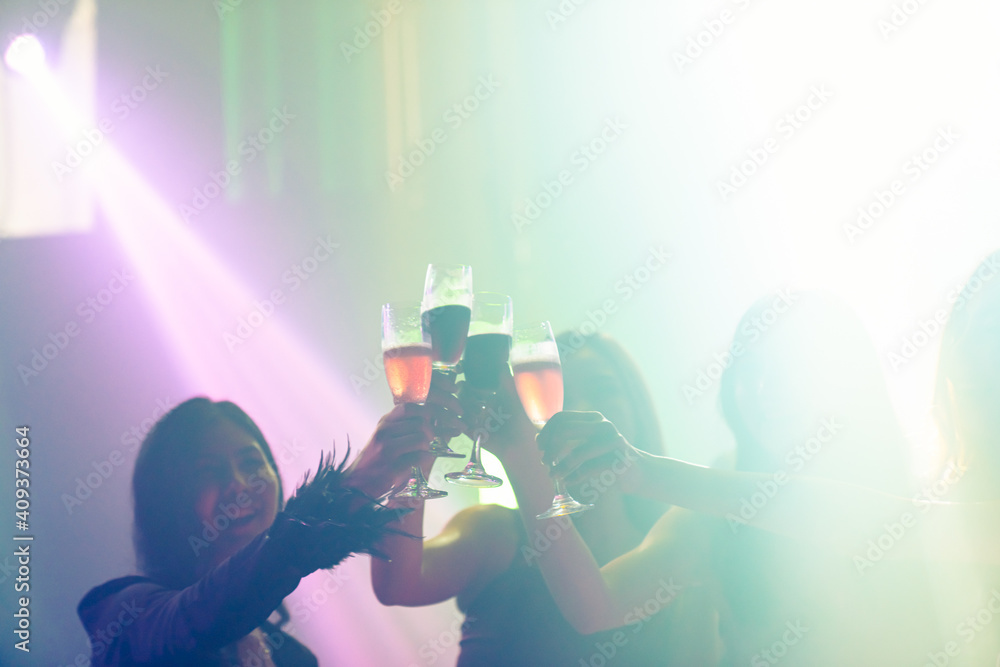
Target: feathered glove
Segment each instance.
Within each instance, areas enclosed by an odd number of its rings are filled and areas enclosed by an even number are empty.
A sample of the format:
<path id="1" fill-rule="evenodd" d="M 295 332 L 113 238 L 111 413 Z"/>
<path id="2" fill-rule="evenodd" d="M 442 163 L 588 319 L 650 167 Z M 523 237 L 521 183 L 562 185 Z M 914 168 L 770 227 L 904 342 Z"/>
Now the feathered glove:
<path id="1" fill-rule="evenodd" d="M 374 546 L 387 534 L 410 535 L 386 526 L 412 510 L 406 509 L 390 509 L 358 490 L 347 486 L 346 462 L 350 452 L 350 447 L 340 464 L 333 464 L 333 454 L 321 456 L 317 473 L 310 480 L 309 473 L 278 515 L 268 532 L 268 543 L 263 547 L 285 567 L 291 565 L 306 574 L 318 569 L 332 568 L 351 555 L 357 553 L 367 553 L 383 559 L 388 558 Z"/>

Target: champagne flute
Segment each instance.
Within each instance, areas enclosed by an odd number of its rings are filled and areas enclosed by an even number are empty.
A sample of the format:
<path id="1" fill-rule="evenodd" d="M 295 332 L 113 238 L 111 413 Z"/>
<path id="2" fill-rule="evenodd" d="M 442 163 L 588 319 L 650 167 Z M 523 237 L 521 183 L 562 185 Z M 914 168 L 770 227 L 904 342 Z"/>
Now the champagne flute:
<path id="1" fill-rule="evenodd" d="M 558 347 L 548 321 L 532 327 L 514 331 L 514 343 L 511 355 L 512 366 L 516 390 L 527 415 L 532 422 L 540 428 L 555 414 L 563 409 L 563 381 Z M 580 504 L 568 492 L 562 479 L 555 477 L 555 496 L 550 508 L 535 518 L 542 519 L 568 515 L 593 508 L 592 504 Z"/>
<path id="2" fill-rule="evenodd" d="M 407 402 L 422 403 L 426 400 L 430 389 L 432 366 L 432 346 L 422 327 L 421 310 L 417 305 L 398 304 L 388 303 L 382 307 L 382 345 L 384 366 L 387 379 L 395 404 Z M 447 496 L 447 492 L 430 488 L 419 466 L 412 466 L 410 478 L 405 486 L 390 495 L 394 497 L 431 499 Z"/>
<path id="3" fill-rule="evenodd" d="M 473 300 L 472 317 L 462 363 L 462 368 L 466 385 L 471 389 L 481 392 L 495 393 L 500 383 L 500 374 L 507 366 L 511 345 L 513 329 L 512 301 L 509 296 L 486 292 L 477 292 Z M 480 460 L 481 442 L 485 427 L 481 418 L 486 406 L 481 404 L 479 424 L 468 463 L 463 471 L 445 474 L 446 479 L 455 484 L 484 488 L 499 487 L 503 482 L 500 478 L 487 474 Z"/>
<path id="4" fill-rule="evenodd" d="M 432 348 L 432 359 L 434 372 L 457 375 L 456 369 L 464 351 L 469 328 L 473 296 L 472 289 L 472 268 L 466 265 L 430 264 L 426 272 L 423 300 L 421 306 L 423 331 L 430 337 Z M 463 455 L 450 449 L 446 443 L 435 437 L 430 444 L 430 453 L 436 456 L 463 458 Z"/>

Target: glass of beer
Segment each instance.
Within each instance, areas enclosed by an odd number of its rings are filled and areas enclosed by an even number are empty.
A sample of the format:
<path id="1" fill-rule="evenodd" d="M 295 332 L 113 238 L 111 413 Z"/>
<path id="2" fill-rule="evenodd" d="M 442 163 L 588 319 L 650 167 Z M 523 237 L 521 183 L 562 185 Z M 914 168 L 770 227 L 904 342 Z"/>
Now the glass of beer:
<path id="1" fill-rule="evenodd" d="M 469 330 L 473 297 L 471 267 L 466 265 L 430 264 L 427 270 L 421 307 L 422 327 L 432 346 L 432 360 L 434 372 L 455 375 L 464 351 Z M 447 444 L 435 437 L 431 443 L 430 452 L 436 456 L 461 458 L 464 456 L 450 449 Z"/>
<path id="2" fill-rule="evenodd" d="M 499 388 L 501 373 L 507 370 L 512 341 L 513 323 L 512 300 L 506 295 L 478 291 L 474 297 L 471 323 L 462 361 L 462 370 L 466 385 L 480 394 L 493 394 Z M 481 405 L 480 413 L 477 417 L 478 424 L 469 461 L 464 470 L 446 474 L 446 479 L 455 484 L 485 488 L 500 486 L 504 482 L 499 478 L 485 472 L 480 459 L 481 441 L 487 427 L 482 415 L 487 406 Z"/>

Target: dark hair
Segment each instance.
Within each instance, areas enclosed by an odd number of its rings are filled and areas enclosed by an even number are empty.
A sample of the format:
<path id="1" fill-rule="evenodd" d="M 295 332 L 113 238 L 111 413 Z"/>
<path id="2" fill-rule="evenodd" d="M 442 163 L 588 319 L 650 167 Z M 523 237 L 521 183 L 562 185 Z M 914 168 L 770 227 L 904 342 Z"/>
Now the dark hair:
<path id="1" fill-rule="evenodd" d="M 623 388 L 628 402 L 633 407 L 636 430 L 631 444 L 644 451 L 658 455 L 664 455 L 666 451 L 651 395 L 637 366 L 631 357 L 619 343 L 608 335 L 599 333 L 585 336 L 572 331 L 559 333 L 556 339 L 561 356 L 564 360 L 583 348 L 589 349 L 608 362 L 609 366 L 614 369 Z"/>
<path id="2" fill-rule="evenodd" d="M 555 337 L 563 363 L 582 349 L 590 350 L 607 362 L 617 375 L 625 394 L 625 398 L 632 409 L 635 433 L 630 435 L 630 443 L 639 449 L 657 455 L 666 455 L 666 449 L 653 401 L 643 377 L 633 359 L 616 340 L 605 334 L 599 333 L 584 335 L 574 331 L 565 331 Z M 647 532 L 665 511 L 668 506 L 625 494 L 623 499 L 630 521 L 643 532 Z"/>
<path id="3" fill-rule="evenodd" d="M 229 401 L 214 402 L 204 397 L 196 397 L 179 404 L 158 421 L 144 439 L 137 458 L 132 480 L 134 507 L 134 541 L 138 564 L 141 571 L 151 578 L 167 586 L 178 588 L 189 585 L 197 579 L 197 554 L 187 541 L 192 534 L 200 535 L 190 493 L 191 462 L 205 444 L 204 435 L 214 425 L 226 421 L 240 428 L 258 442 L 268 463 L 276 473 L 277 468 L 270 448 L 260 429 L 241 408 Z M 279 509 L 283 496 L 278 476 Z"/>
<path id="4" fill-rule="evenodd" d="M 1000 357 L 1000 274 L 984 280 L 978 275 L 985 269 L 1000 270 L 1000 249 L 987 256 L 976 268 L 962 289 L 958 294 L 943 332 L 934 390 L 934 410 L 939 432 L 946 447 L 949 463 L 958 463 L 961 455 L 957 434 L 957 425 L 948 388 L 949 382 L 962 390 L 971 379 L 976 386 L 962 392 L 964 400 L 988 399 L 995 400 L 995 396 L 986 396 L 976 379 L 996 373 L 996 364 Z M 986 354 L 994 365 L 984 363 L 983 358 Z M 994 453 L 987 457 L 996 460 L 998 455 Z M 966 443 L 974 446 L 979 443 Z M 976 391 L 975 397 L 969 395 Z"/>
<path id="5" fill-rule="evenodd" d="M 906 443 L 892 407 L 878 354 L 864 326 L 854 311 L 837 297 L 823 291 L 814 290 L 795 293 L 773 293 L 757 300 L 740 320 L 730 348 L 733 358 L 720 377 L 719 407 L 736 441 L 736 466 L 738 470 L 773 473 L 785 465 L 783 458 L 775 456 L 774 446 L 788 443 L 759 443 L 740 410 L 751 399 L 739 392 L 750 390 L 767 396 L 766 373 L 781 369 L 793 378 L 795 395 L 786 398 L 806 401 L 807 408 L 815 413 L 804 417 L 830 416 L 831 409 L 842 413 L 834 416 L 845 420 L 846 433 L 837 435 L 833 445 L 810 463 L 809 474 L 906 494 L 910 488 Z M 782 314 L 774 307 L 783 296 L 786 309 Z M 771 395 L 772 400 L 781 401 L 783 397 Z M 776 314 L 768 318 L 768 308 Z"/>

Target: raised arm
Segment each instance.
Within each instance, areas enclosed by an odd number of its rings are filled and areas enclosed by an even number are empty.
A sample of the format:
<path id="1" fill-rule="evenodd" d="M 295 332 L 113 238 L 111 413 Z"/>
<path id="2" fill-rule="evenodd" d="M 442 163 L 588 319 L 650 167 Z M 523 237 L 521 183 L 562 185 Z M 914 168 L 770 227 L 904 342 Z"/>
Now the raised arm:
<path id="1" fill-rule="evenodd" d="M 436 603 L 475 590 L 507 568 L 518 543 L 518 534 L 511 524 L 509 511 L 493 506 L 476 506 L 460 512 L 450 520 L 439 536 L 426 540 L 391 534 L 378 545 L 388 560 L 373 560 L 371 572 L 373 589 L 379 601 L 387 605 L 422 606 Z M 435 425 L 440 436 L 450 439 L 460 433 L 465 426 L 457 417 L 463 410 L 453 393 L 456 388 L 451 378 L 435 374 L 426 407 L 435 411 Z M 392 526 L 402 533 L 420 537 L 423 533 L 424 501 L 412 501 L 413 512 L 403 516 Z M 425 476 L 429 476 L 433 460 L 425 456 L 421 466 Z M 405 507 L 405 500 L 391 501 Z"/>
<path id="2" fill-rule="evenodd" d="M 867 488 L 825 479 L 791 476 L 781 472 L 769 474 L 719 470 L 648 454 L 635 449 L 598 413 L 560 413 L 551 420 L 539 441 L 553 474 L 561 474 L 571 481 L 583 480 L 615 467 L 617 461 L 628 460 L 635 464 L 622 469 L 618 480 L 628 492 L 726 519 L 735 530 L 741 525 L 749 525 L 794 538 L 827 544 L 850 556 L 863 555 L 869 543 L 887 532 L 893 539 L 893 547 L 884 554 L 891 558 L 922 558 L 1000 563 L 1000 531 L 994 530 L 1000 519 L 1000 503 L 936 503 L 923 498 L 902 498 Z M 590 427 L 592 436 L 583 440 L 577 434 Z"/>
<path id="3" fill-rule="evenodd" d="M 552 498 L 553 485 L 548 480 L 547 470 L 534 452 L 518 461 L 513 455 L 502 460 L 518 499 L 530 544 L 539 546 L 525 551 L 524 557 L 536 559 L 550 591 L 564 616 L 579 633 L 586 634 L 627 625 L 637 618 L 636 609 L 642 610 L 654 598 L 660 606 L 667 606 L 685 588 L 697 584 L 702 564 L 696 555 L 705 553 L 707 534 L 696 530 L 698 526 L 689 513 L 675 509 L 668 511 L 654 526 L 639 546 L 600 567 L 569 518 L 537 520 L 536 515 L 548 508 Z"/>
<path id="4" fill-rule="evenodd" d="M 517 398 L 509 372 L 502 380 L 501 388 L 497 395 L 498 405 L 497 413 L 507 417 L 502 426 L 489 434 L 485 445 L 501 459 L 516 495 L 528 542 L 522 550 L 523 557 L 537 562 L 552 596 L 565 617 L 577 631 L 586 634 L 627 624 L 636 607 L 641 608 L 652 598 L 662 605 L 669 604 L 681 588 L 694 582 L 697 568 L 690 555 L 703 552 L 691 541 L 682 545 L 676 538 L 686 521 L 682 512 L 668 512 L 639 547 L 600 568 L 570 519 L 565 517 L 540 521 L 534 517 L 549 507 L 554 493 L 554 487 L 536 444 L 536 429 L 528 420 Z"/>
<path id="5" fill-rule="evenodd" d="M 518 534 L 509 518 L 509 511 L 496 506 L 482 505 L 465 509 L 453 517 L 437 537 L 425 540 L 390 535 L 378 547 L 390 560 L 372 560 L 371 576 L 374 591 L 379 601 L 386 605 L 419 606 L 434 604 L 479 589 L 508 567 L 517 550 Z M 408 533 L 419 535 L 422 528 L 423 502 L 418 500 L 419 505 L 395 526 Z"/>
<path id="6" fill-rule="evenodd" d="M 92 638 L 94 657 L 106 664 L 161 664 L 165 661 L 191 663 L 240 638 L 259 626 L 297 585 L 302 577 L 317 569 L 333 567 L 352 553 L 369 552 L 381 537 L 391 516 L 384 508 L 365 498 L 348 486 L 343 467 L 325 461 L 313 479 L 300 487 L 266 533 L 261 534 L 188 587 L 174 589 L 139 576 L 116 580 L 91 590 L 81 602 L 77 611 Z"/>

